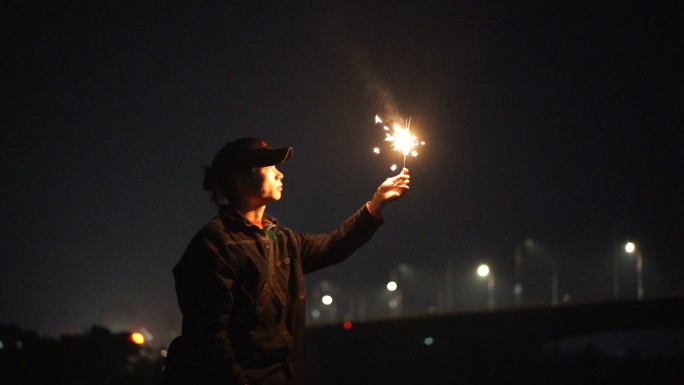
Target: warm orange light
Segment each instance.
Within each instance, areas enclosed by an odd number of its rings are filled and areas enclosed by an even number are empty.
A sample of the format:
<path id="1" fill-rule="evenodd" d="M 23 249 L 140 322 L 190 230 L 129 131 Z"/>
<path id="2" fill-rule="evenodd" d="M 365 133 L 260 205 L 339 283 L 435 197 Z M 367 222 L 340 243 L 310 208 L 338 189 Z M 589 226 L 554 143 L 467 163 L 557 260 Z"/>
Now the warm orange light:
<path id="1" fill-rule="evenodd" d="M 131 333 L 131 340 L 135 343 L 140 345 L 144 343 L 145 342 L 145 338 L 143 335 L 143 334 L 135 332 L 137 333 Z"/>
<path id="2" fill-rule="evenodd" d="M 383 128 L 386 132 L 385 141 L 391 142 L 393 150 L 400 151 L 404 156 L 404 168 L 406 164 L 406 156 L 410 154 L 415 157 L 418 153 L 412 149 L 417 145 L 424 145 L 424 142 L 419 142 L 416 136 L 410 133 L 410 118 L 405 121 L 405 128 L 395 124 L 392 125 L 394 131 L 393 135 L 389 132 L 390 128 L 384 124 Z M 376 115 L 375 120 L 376 124 L 384 122 Z M 397 166 L 393 165 L 390 169 L 395 172 Z M 375 147 L 374 151 L 377 155 L 379 152 L 379 148 Z"/>

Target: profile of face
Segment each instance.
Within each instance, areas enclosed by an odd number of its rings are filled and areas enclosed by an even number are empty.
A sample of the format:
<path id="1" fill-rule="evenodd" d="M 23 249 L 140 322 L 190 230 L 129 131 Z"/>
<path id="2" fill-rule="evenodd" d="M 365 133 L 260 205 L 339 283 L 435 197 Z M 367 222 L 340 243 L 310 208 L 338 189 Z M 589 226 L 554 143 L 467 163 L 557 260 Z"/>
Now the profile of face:
<path id="1" fill-rule="evenodd" d="M 253 169 L 253 173 L 250 177 L 246 176 L 241 176 L 240 190 L 246 199 L 256 205 L 260 206 L 270 202 L 277 201 L 281 198 L 283 186 L 282 180 L 284 175 L 274 166 L 258 167 Z"/>

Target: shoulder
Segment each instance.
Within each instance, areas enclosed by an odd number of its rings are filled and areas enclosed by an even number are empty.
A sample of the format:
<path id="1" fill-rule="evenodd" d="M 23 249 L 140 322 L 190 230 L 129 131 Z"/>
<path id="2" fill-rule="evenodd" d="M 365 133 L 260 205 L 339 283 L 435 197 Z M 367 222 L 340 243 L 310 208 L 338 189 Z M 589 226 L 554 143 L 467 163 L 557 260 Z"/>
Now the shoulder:
<path id="1" fill-rule="evenodd" d="M 218 258 L 230 260 L 235 258 L 236 250 L 234 246 L 252 242 L 253 243 L 255 239 L 246 233 L 244 225 L 226 219 L 218 216 L 201 228 L 194 236 L 185 250 L 184 256 L 192 256 L 193 259 L 199 258 L 203 259 L 202 255 L 207 256 L 214 256 L 210 259 Z"/>
<path id="2" fill-rule="evenodd" d="M 248 237 L 244 223 L 227 218 L 223 216 L 217 216 L 198 231 L 194 238 L 196 238 L 208 240 L 214 243 L 220 244 L 224 244 L 233 240 L 237 240 Z"/>
<path id="3" fill-rule="evenodd" d="M 300 234 L 287 227 L 278 226 L 276 227 L 278 239 L 287 243 L 297 243 L 298 239 L 302 237 L 302 234 Z"/>

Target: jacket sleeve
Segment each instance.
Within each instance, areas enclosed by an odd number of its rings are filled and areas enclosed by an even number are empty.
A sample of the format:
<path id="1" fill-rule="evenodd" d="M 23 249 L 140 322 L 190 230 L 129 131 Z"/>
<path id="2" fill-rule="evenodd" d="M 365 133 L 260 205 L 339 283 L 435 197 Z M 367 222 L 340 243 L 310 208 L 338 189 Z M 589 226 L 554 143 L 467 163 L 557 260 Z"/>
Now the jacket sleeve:
<path id="1" fill-rule="evenodd" d="M 300 246 L 303 271 L 306 274 L 337 263 L 344 261 L 360 247 L 369 241 L 375 232 L 383 223 L 383 219 L 374 217 L 365 205 L 339 226 L 336 230 L 329 234 L 323 235 L 301 234 L 296 235 Z"/>
<path id="2" fill-rule="evenodd" d="M 227 331 L 230 313 L 234 305 L 232 289 L 240 265 L 233 255 L 229 255 L 224 248 L 219 247 L 207 237 L 198 235 L 191 242 L 178 265 L 174 269 L 176 291 L 183 318 L 183 336 L 189 340 L 189 359 L 193 361 L 190 365 L 196 368 L 198 376 L 212 384 L 244 384 L 248 382 L 245 374 L 236 362 L 235 357 Z"/>

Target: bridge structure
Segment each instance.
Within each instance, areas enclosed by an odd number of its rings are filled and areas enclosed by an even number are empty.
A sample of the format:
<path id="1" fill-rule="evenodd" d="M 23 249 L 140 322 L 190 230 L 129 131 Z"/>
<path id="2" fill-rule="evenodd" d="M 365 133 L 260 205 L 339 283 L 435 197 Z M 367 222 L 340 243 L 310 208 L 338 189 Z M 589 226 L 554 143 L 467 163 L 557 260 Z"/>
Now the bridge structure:
<path id="1" fill-rule="evenodd" d="M 636 301 L 603 302 L 555 306 L 509 308 L 360 322 L 353 322 L 347 330 L 340 324 L 312 327 L 307 330 L 308 384 L 404 384 L 427 383 L 437 384 L 536 383 L 635 383 L 684 384 L 684 296 Z M 613 356 L 592 346 L 592 336 L 612 335 L 616 345 L 624 344 L 624 333 L 656 335 L 667 335 L 662 355 L 647 358 L 638 347 L 622 356 Z M 588 345 L 577 351 L 564 351 L 564 342 L 573 339 L 586 340 Z"/>

